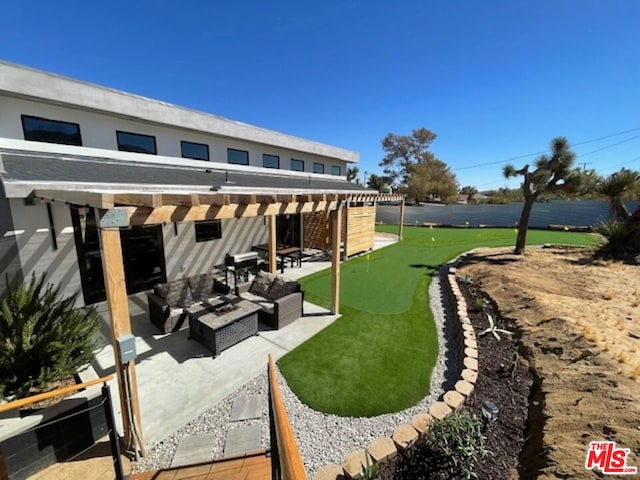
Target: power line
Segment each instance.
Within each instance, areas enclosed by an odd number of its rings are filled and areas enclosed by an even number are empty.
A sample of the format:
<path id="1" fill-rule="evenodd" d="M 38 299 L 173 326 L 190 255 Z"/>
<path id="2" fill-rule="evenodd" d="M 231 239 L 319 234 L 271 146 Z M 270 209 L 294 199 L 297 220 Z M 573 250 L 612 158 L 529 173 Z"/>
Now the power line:
<path id="1" fill-rule="evenodd" d="M 602 140 L 618 136 L 635 131 L 640 130 L 640 127 L 636 127 L 625 131 L 615 133 L 589 140 L 573 144 L 570 146 L 576 146 L 591 143 Z"/>
<path id="2" fill-rule="evenodd" d="M 606 146 L 600 148 L 586 153 L 575 155 L 582 158 L 582 157 L 590 155 L 594 153 L 596 153 L 606 149 L 611 148 L 616 146 L 638 138 L 640 138 L 640 134 L 629 138 L 613 144 Z"/>
<path id="3" fill-rule="evenodd" d="M 546 151 L 539 151 L 541 152 L 530 153 L 511 157 L 507 159 L 479 164 L 458 168 L 454 168 L 455 171 L 465 170 L 475 168 L 506 163 L 519 159 L 547 153 Z M 640 130 L 640 127 L 634 128 L 600 137 L 572 144 L 572 147 L 575 146 L 583 145 L 626 134 L 632 132 Z M 640 134 L 631 138 L 610 146 L 591 152 L 577 156 L 582 156 L 591 154 L 606 148 L 610 148 L 624 142 L 640 137 Z"/>
<path id="4" fill-rule="evenodd" d="M 638 156 L 632 159 L 609 167 L 604 170 L 606 171 L 611 171 L 620 167 L 634 163 L 640 160 L 640 156 Z"/>

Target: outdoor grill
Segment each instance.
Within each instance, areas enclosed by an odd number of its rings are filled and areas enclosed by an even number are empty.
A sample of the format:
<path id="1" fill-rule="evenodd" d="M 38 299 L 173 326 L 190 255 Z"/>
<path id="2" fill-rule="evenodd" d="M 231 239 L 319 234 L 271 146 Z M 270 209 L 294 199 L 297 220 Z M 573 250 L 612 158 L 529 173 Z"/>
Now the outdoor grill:
<path id="1" fill-rule="evenodd" d="M 258 253 L 253 251 L 249 252 L 240 253 L 232 254 L 227 254 L 225 258 L 225 265 L 228 267 L 234 267 L 237 269 L 257 267 L 258 257 Z"/>
<path id="2" fill-rule="evenodd" d="M 234 280 L 234 285 L 238 285 L 238 277 L 242 278 L 244 281 L 248 280 L 248 275 L 249 271 L 256 272 L 258 264 L 258 253 L 251 251 L 252 252 L 247 252 L 232 254 L 227 254 L 225 257 L 225 280 L 228 286 L 228 273 L 232 271 Z"/>

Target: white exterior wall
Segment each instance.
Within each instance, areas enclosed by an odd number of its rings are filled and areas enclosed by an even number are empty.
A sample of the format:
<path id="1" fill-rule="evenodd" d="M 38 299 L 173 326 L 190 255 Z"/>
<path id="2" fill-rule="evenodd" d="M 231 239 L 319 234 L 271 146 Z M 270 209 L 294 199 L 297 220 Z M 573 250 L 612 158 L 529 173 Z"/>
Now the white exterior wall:
<path id="1" fill-rule="evenodd" d="M 355 152 L 258 127 L 137 95 L 108 88 L 7 62 L 0 61 L 0 92 L 6 92 L 13 97 L 32 99 L 40 103 L 44 103 L 69 106 L 73 109 L 104 113 L 122 118 L 136 119 L 136 121 L 165 125 L 171 128 L 203 132 L 216 136 L 250 141 L 262 145 L 269 145 L 336 159 L 345 162 L 357 162 L 359 157 Z"/>
<path id="2" fill-rule="evenodd" d="M 80 277 L 69 208 L 67 205 L 56 203 L 51 204 L 52 212 L 57 243 L 57 249 L 54 250 L 46 205 L 37 205 L 29 206 L 24 204 L 24 200 L 11 198 L 10 203 L 15 239 L 17 243 L 19 259 L 23 277 L 27 282 L 34 272 L 37 278 L 43 272 L 47 272 L 47 281 L 61 286 L 61 293 L 66 296 L 81 291 Z M 83 304 L 81 294 L 77 303 Z M 1 233 L 6 236 L 6 231 Z"/>
<path id="3" fill-rule="evenodd" d="M 28 281 L 34 272 L 37 277 L 43 272 L 47 272 L 47 281 L 61 286 L 61 295 L 68 296 L 80 291 L 77 306 L 84 305 L 78 262 L 72 226 L 69 206 L 57 203 L 51 204 L 58 249 L 54 250 L 46 207 L 44 204 L 28 206 L 20 199 L 10 199 L 11 219 L 13 223 L 13 230 L 6 228 L 0 234 L 0 254 L 8 258 L 3 258 L 5 267 L 0 273 L 1 278 L 0 293 L 5 289 L 5 272 L 12 278 L 19 269 L 23 279 Z M 163 228 L 163 238 L 167 280 L 170 281 L 196 274 L 210 272 L 214 266 L 223 264 L 225 254 L 250 251 L 253 245 L 266 243 L 268 238 L 268 227 L 263 217 L 222 220 L 222 239 L 195 243 L 195 228 L 193 222 L 178 223 L 178 232 L 176 236 L 173 223 L 165 224 Z M 18 248 L 16 257 L 15 244 Z"/>
<path id="4" fill-rule="evenodd" d="M 331 166 L 341 166 L 341 177 L 346 176 L 347 162 L 318 155 L 252 142 L 222 137 L 195 131 L 142 122 L 110 115 L 0 95 L 0 137 L 23 140 L 24 136 L 21 121 L 21 115 L 27 115 L 79 124 L 83 146 L 117 151 L 116 130 L 154 136 L 156 140 L 157 155 L 181 158 L 181 140 L 209 145 L 210 162 L 227 164 L 227 148 L 249 151 L 250 166 L 262 167 L 262 153 L 280 156 L 280 170 L 290 170 L 290 160 L 293 158 L 305 161 L 305 172 L 313 172 L 313 162 L 319 162 L 325 164 L 325 174 L 331 174 Z"/>
<path id="5" fill-rule="evenodd" d="M 268 229 L 264 217 L 256 217 L 252 218 L 222 220 L 222 238 L 199 243 L 195 243 L 195 228 L 193 223 L 177 223 L 178 232 L 176 236 L 174 224 L 166 224 L 163 229 L 163 237 L 165 253 L 167 281 L 169 281 L 197 274 L 210 272 L 214 266 L 223 264 L 225 255 L 250 251 L 252 246 L 259 244 L 266 243 L 268 239 Z"/>

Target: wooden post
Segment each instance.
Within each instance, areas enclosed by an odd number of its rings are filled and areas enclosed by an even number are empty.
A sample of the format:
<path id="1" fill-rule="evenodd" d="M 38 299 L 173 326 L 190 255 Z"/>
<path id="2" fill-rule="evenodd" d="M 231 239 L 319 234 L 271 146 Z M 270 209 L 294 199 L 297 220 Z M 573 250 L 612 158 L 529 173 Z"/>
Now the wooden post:
<path id="1" fill-rule="evenodd" d="M 135 371 L 135 362 L 131 361 L 128 365 L 123 365 L 120 360 L 116 339 L 131 332 L 131 328 L 125 279 L 120 233 L 118 228 L 107 229 L 103 228 L 100 231 L 103 267 L 107 300 L 110 314 L 115 365 L 118 382 L 126 449 L 145 454 L 146 450 L 141 430 L 137 383 Z"/>
<path id="2" fill-rule="evenodd" d="M 400 212 L 399 225 L 398 232 L 399 240 L 403 240 L 403 231 L 404 213 L 405 205 L 404 198 L 401 202 L 400 208 Z"/>
<path id="3" fill-rule="evenodd" d="M 1 450 L 0 451 L 0 480 L 9 480 L 8 471 L 4 458 L 4 457 Z"/>
<path id="4" fill-rule="evenodd" d="M 344 223 L 344 232 L 345 232 L 343 240 L 344 246 L 344 253 L 342 259 L 345 262 L 348 258 L 348 253 L 349 225 L 350 203 L 348 200 L 345 205 L 344 215 L 342 220 Z"/>
<path id="5" fill-rule="evenodd" d="M 276 219 L 276 215 L 271 215 L 267 217 L 269 222 L 268 243 L 268 252 L 269 272 L 274 274 L 277 273 L 277 260 L 276 255 L 277 243 L 276 226 L 277 224 Z"/>
<path id="6" fill-rule="evenodd" d="M 337 207 L 339 208 L 331 212 L 331 224 L 332 232 L 331 236 L 332 244 L 332 293 L 331 310 L 333 314 L 339 314 L 340 274 L 340 267 L 341 221 L 342 216 L 340 206 Z"/>

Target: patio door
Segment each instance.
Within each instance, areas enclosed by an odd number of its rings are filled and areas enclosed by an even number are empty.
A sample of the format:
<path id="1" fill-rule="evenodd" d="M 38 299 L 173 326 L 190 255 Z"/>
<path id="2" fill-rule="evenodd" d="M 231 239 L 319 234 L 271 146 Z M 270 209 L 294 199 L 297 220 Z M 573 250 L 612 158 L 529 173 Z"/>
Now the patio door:
<path id="1" fill-rule="evenodd" d="M 151 289 L 154 284 L 166 282 L 166 275 L 161 224 L 147 227 L 134 227 L 120 232 L 123 255 L 127 295 Z M 91 304 L 107 300 L 106 296 L 99 240 L 99 232 L 94 209 L 73 207 L 71 213 L 83 295 L 85 304 Z"/>
<path id="2" fill-rule="evenodd" d="M 127 293 L 131 294 L 152 289 L 153 285 L 166 282 L 166 272 L 165 268 L 162 229 L 161 224 L 142 227 L 133 227 L 127 230 L 121 230 L 121 236 Z"/>
<path id="3" fill-rule="evenodd" d="M 278 215 L 276 218 L 276 240 L 278 245 L 301 247 L 301 214 L 288 214 L 286 215 Z"/>

